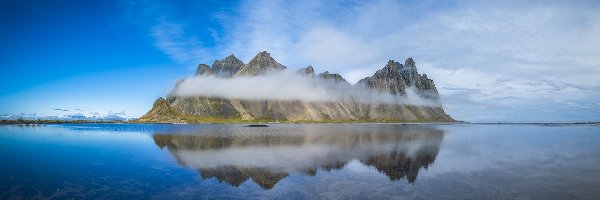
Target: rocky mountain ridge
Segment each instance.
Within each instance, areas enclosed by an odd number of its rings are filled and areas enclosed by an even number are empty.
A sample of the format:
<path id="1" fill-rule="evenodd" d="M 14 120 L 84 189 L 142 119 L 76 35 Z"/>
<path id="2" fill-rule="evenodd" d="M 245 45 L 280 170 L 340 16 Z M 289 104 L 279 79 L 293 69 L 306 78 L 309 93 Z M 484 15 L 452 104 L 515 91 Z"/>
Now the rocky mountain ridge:
<path id="1" fill-rule="evenodd" d="M 369 102 L 362 102 L 351 96 L 332 102 L 320 102 L 268 100 L 269 96 L 262 100 L 228 99 L 216 97 L 194 96 L 178 96 L 172 91 L 166 99 L 158 98 L 152 109 L 137 121 L 142 122 L 158 122 L 163 123 L 184 122 L 193 123 L 218 121 L 222 119 L 245 121 L 390 121 L 454 121 L 450 116 L 446 114 L 441 106 L 429 106 L 393 103 Z M 360 88 L 398 96 L 405 95 L 410 87 L 423 99 L 439 101 L 439 97 L 434 82 L 424 74 L 419 74 L 412 58 L 408 58 L 403 64 L 390 60 L 384 68 L 352 85 L 339 74 L 333 74 L 326 71 L 317 75 L 311 65 L 296 72 L 311 78 L 316 78 L 340 85 L 346 88 Z M 234 79 L 238 77 L 259 76 L 272 72 L 280 72 L 288 68 L 274 60 L 268 52 L 264 51 L 259 53 L 246 64 L 241 61 L 233 55 L 229 56 L 222 60 L 215 60 L 212 66 L 201 64 L 197 67 L 196 76 L 229 79 Z M 173 91 L 176 91 L 181 82 L 178 82 Z"/>
<path id="2" fill-rule="evenodd" d="M 228 78 L 233 76 L 244 64 L 244 63 L 232 54 L 228 56 L 222 60 L 215 60 L 212 66 L 209 66 L 205 64 L 200 64 L 196 71 L 196 75 L 214 75 L 221 78 Z"/>

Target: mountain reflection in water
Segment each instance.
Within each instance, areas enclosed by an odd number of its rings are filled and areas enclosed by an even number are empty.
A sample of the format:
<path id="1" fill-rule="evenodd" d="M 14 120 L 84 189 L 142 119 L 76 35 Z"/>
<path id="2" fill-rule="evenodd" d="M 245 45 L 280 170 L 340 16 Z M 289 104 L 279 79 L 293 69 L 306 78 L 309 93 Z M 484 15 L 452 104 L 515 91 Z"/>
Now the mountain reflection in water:
<path id="1" fill-rule="evenodd" d="M 157 133 L 153 135 L 154 142 L 162 149 L 166 147 L 182 166 L 199 170 L 201 176 L 205 179 L 214 177 L 220 182 L 224 182 L 236 187 L 250 179 L 265 189 L 271 189 L 278 182 L 292 173 L 297 172 L 311 176 L 315 176 L 318 170 L 327 171 L 342 169 L 351 161 L 355 159 L 367 166 L 371 166 L 379 172 L 386 175 L 392 181 L 400 180 L 404 178 L 410 183 L 415 182 L 420 168 L 427 168 L 434 162 L 444 135 L 443 131 L 431 127 L 423 126 L 401 125 L 385 129 L 369 126 L 356 125 L 351 129 L 332 128 L 328 126 L 321 126 L 315 127 L 298 125 L 299 128 L 289 131 L 278 132 L 276 128 L 266 128 L 252 129 L 236 128 L 224 131 L 227 133 L 208 133 L 201 130 L 191 133 Z"/>

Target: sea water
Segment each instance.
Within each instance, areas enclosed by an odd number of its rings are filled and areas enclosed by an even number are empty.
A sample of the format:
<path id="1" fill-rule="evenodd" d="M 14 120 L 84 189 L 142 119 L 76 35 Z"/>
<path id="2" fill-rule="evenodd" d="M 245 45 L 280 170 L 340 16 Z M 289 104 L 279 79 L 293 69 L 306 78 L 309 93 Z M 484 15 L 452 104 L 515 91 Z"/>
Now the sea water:
<path id="1" fill-rule="evenodd" d="M 65 124 L 32 126 L 0 125 L 0 199 L 22 199 L 45 198 L 70 199 L 190 199 L 206 198 L 217 199 L 392 199 L 600 199 L 600 125 L 520 124 L 271 124 L 267 127 L 247 127 L 243 124 Z"/>

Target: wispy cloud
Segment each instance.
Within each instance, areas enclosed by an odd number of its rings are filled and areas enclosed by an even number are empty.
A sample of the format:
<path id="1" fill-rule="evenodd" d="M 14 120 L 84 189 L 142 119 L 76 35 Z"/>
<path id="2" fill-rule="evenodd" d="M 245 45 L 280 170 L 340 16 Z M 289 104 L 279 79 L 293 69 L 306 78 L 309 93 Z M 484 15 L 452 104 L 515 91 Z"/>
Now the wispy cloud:
<path id="1" fill-rule="evenodd" d="M 204 58 L 209 57 L 207 50 L 202 44 L 202 42 L 196 37 L 192 35 L 187 35 L 182 24 L 174 23 L 162 21 L 152 29 L 152 34 L 155 39 L 155 45 L 177 62 L 183 64 L 189 64 L 198 63 Z"/>
<path id="2" fill-rule="evenodd" d="M 110 111 L 109 112 L 108 114 L 110 115 L 125 116 L 127 115 L 125 111 L 116 112 Z"/>

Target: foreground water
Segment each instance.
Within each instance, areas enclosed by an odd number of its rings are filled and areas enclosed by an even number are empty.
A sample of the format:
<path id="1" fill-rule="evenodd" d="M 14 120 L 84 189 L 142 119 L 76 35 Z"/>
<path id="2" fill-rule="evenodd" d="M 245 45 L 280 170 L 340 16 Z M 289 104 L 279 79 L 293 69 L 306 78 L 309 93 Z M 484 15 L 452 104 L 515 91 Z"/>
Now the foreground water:
<path id="1" fill-rule="evenodd" d="M 361 124 L 312 124 L 272 125 L 268 127 L 244 127 L 240 125 L 151 125 L 129 124 L 80 124 L 76 125 L 52 125 L 29 127 L 10 125 L 0 126 L 0 199 L 21 199 L 44 198 L 74 199 L 123 198 L 133 199 L 262 198 L 291 199 L 323 198 L 338 199 L 386 199 L 390 198 L 439 199 L 600 199 L 600 127 L 593 125 L 485 125 L 465 124 L 443 125 Z"/>

